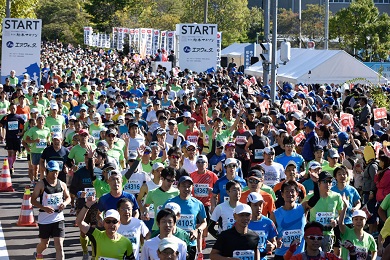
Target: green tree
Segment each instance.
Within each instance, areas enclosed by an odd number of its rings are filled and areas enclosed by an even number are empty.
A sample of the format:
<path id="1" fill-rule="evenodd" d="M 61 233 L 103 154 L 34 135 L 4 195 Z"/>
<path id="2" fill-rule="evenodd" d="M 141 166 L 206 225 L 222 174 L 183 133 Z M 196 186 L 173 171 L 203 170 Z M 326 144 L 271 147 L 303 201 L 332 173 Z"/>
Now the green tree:
<path id="1" fill-rule="evenodd" d="M 278 11 L 278 34 L 294 36 L 297 36 L 299 33 L 299 31 L 298 14 L 293 12 L 291 9 L 287 9 L 281 8 Z"/>
<path id="2" fill-rule="evenodd" d="M 311 39 L 322 39 L 324 38 L 324 34 L 325 6 L 323 5 L 319 5 L 309 4 L 308 3 L 307 8 L 308 9 L 302 10 L 302 35 L 306 36 Z M 332 14 L 330 11 L 329 15 L 331 18 Z"/>
<path id="3" fill-rule="evenodd" d="M 388 14 L 380 14 L 376 6 L 374 5 L 373 0 L 354 0 L 348 8 L 341 9 L 330 21 L 330 36 L 334 39 L 339 39 L 339 44 L 340 48 L 344 49 L 353 56 L 358 51 L 363 50 L 361 57 L 365 61 L 385 59 L 388 55 L 387 51 L 390 49 L 390 20 Z"/>
<path id="4" fill-rule="evenodd" d="M 263 36 L 264 38 L 264 27 L 263 10 L 259 8 L 255 7 L 251 7 L 248 21 L 248 25 L 247 36 L 249 42 L 257 42 L 257 40 L 260 42 L 264 41 Z"/>
<path id="5" fill-rule="evenodd" d="M 42 31 L 42 38 L 46 40 L 53 40 L 57 39 L 63 42 L 68 43 L 79 44 L 83 42 L 83 27 L 89 25 L 89 17 L 82 9 L 82 4 L 81 0 L 41 0 L 40 4 L 36 10 L 37 17 L 41 19 L 43 24 Z"/>

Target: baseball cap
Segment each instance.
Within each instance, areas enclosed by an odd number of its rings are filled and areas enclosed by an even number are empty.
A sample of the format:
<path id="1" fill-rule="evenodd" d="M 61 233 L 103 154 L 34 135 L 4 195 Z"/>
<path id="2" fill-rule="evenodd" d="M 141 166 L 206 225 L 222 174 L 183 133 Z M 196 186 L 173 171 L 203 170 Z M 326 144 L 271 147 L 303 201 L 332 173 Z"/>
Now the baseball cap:
<path id="1" fill-rule="evenodd" d="M 116 168 L 116 164 L 112 162 L 107 162 L 103 167 L 102 169 L 103 171 L 110 168 L 115 169 Z"/>
<path id="2" fill-rule="evenodd" d="M 304 124 L 305 127 L 309 127 L 310 129 L 314 129 L 315 128 L 315 124 L 312 120 L 308 120 L 307 123 Z"/>
<path id="3" fill-rule="evenodd" d="M 109 171 L 108 174 L 108 178 L 109 178 L 113 175 L 115 175 L 121 177 L 122 177 L 122 175 L 120 171 L 114 169 L 114 170 Z"/>
<path id="4" fill-rule="evenodd" d="M 218 148 L 222 147 L 223 148 L 224 147 L 224 143 L 222 141 L 218 140 L 216 142 L 216 148 Z"/>
<path id="5" fill-rule="evenodd" d="M 169 238 L 164 238 L 160 240 L 158 247 L 158 250 L 161 252 L 165 250 L 166 249 L 171 249 L 175 252 L 179 251 L 178 250 L 178 244 L 176 240 L 168 237 Z"/>
<path id="6" fill-rule="evenodd" d="M 172 119 L 168 121 L 168 125 L 169 124 L 177 125 L 177 121 Z"/>
<path id="7" fill-rule="evenodd" d="M 262 179 L 263 177 L 263 175 L 261 171 L 255 169 L 250 171 L 249 172 L 247 176 L 247 178 L 251 178 Z"/>
<path id="8" fill-rule="evenodd" d="M 48 171 L 60 171 L 59 163 L 56 161 L 52 160 L 48 162 L 46 167 Z"/>
<path id="9" fill-rule="evenodd" d="M 52 137 L 52 139 L 62 139 L 62 135 L 59 133 L 54 133 Z"/>
<path id="10" fill-rule="evenodd" d="M 135 160 L 137 157 L 138 156 L 136 152 L 133 151 L 129 153 L 128 160 Z"/>
<path id="11" fill-rule="evenodd" d="M 198 156 L 197 157 L 196 162 L 208 162 L 208 160 L 206 156 L 204 155 L 200 155 Z"/>
<path id="12" fill-rule="evenodd" d="M 31 114 L 34 113 L 39 113 L 39 110 L 36 108 L 32 108 L 30 112 Z"/>
<path id="13" fill-rule="evenodd" d="M 332 148 L 328 150 L 328 156 L 331 158 L 339 158 L 339 154 L 337 150 L 333 148 Z"/>
<path id="14" fill-rule="evenodd" d="M 88 107 L 87 106 L 83 104 L 80 108 L 80 111 L 83 110 L 87 111 L 88 109 Z"/>
<path id="15" fill-rule="evenodd" d="M 105 111 L 106 114 L 113 114 L 113 109 L 111 108 L 106 108 Z"/>
<path id="16" fill-rule="evenodd" d="M 191 113 L 187 111 L 183 113 L 183 117 L 190 118 L 191 117 Z"/>
<path id="17" fill-rule="evenodd" d="M 187 176 L 184 176 L 180 177 L 180 178 L 178 182 L 179 186 L 180 184 L 181 183 L 185 181 L 190 181 L 193 185 L 193 181 L 191 177 Z"/>
<path id="18" fill-rule="evenodd" d="M 274 155 L 275 153 L 275 151 L 273 147 L 268 147 L 264 148 L 263 152 L 267 154 Z"/>
<path id="19" fill-rule="evenodd" d="M 116 134 L 116 130 L 112 129 L 108 129 L 106 132 L 106 136 L 110 135 L 111 134 L 117 135 Z"/>
<path id="20" fill-rule="evenodd" d="M 358 217 L 363 217 L 367 219 L 367 217 L 366 213 L 362 210 L 355 210 L 352 214 L 352 218 L 356 217 L 360 216 Z"/>
<path id="21" fill-rule="evenodd" d="M 236 144 L 232 142 L 228 142 L 227 144 L 226 142 L 225 149 L 232 147 L 236 147 Z"/>
<path id="22" fill-rule="evenodd" d="M 104 221 L 107 218 L 114 218 L 119 221 L 120 219 L 120 215 L 118 211 L 114 209 L 109 209 L 111 210 L 107 210 L 104 215 Z"/>
<path id="23" fill-rule="evenodd" d="M 295 161 L 291 160 L 287 163 L 286 168 L 291 165 L 293 165 L 296 169 L 297 167 L 297 165 Z"/>
<path id="24" fill-rule="evenodd" d="M 319 181 L 321 181 L 329 178 L 332 179 L 333 177 L 330 173 L 326 171 L 322 171 L 319 175 Z"/>
<path id="25" fill-rule="evenodd" d="M 149 145 L 152 149 L 152 147 L 158 147 L 159 146 L 158 142 L 154 141 L 152 143 L 151 141 Z"/>
<path id="26" fill-rule="evenodd" d="M 181 209 L 180 205 L 176 204 L 178 203 L 172 202 L 170 202 L 166 204 L 165 207 L 165 208 L 170 209 L 173 211 L 174 211 L 175 215 L 176 215 L 181 213 Z"/>
<path id="27" fill-rule="evenodd" d="M 236 164 L 237 166 L 237 160 L 234 158 L 227 158 L 225 161 L 225 166 L 228 165 L 232 164 Z"/>
<path id="28" fill-rule="evenodd" d="M 157 170 L 159 168 L 165 168 L 165 166 L 161 163 L 157 162 L 153 164 L 152 169 L 153 170 Z"/>
<path id="29" fill-rule="evenodd" d="M 134 126 L 139 127 L 139 125 L 135 122 L 133 121 L 129 123 L 128 127 L 130 128 Z"/>
<path id="30" fill-rule="evenodd" d="M 252 214 L 252 211 L 250 206 L 245 204 L 240 204 L 236 206 L 234 210 L 234 214 L 238 214 L 245 213 Z"/>
<path id="31" fill-rule="evenodd" d="M 321 164 L 316 161 L 311 161 L 308 166 L 308 169 L 315 169 L 323 167 L 321 165 Z"/>
<path id="32" fill-rule="evenodd" d="M 50 106 L 51 109 L 54 110 L 58 110 L 58 105 L 56 103 L 52 103 Z"/>
<path id="33" fill-rule="evenodd" d="M 314 148 L 314 152 L 319 151 L 319 150 L 323 151 L 323 147 L 319 145 L 316 145 Z"/>
<path id="34" fill-rule="evenodd" d="M 159 128 L 157 131 L 157 135 L 166 134 L 166 132 L 163 128 Z"/>
<path id="35" fill-rule="evenodd" d="M 85 134 L 89 135 L 88 131 L 85 129 L 81 129 L 78 134 L 81 135 Z"/>
<path id="36" fill-rule="evenodd" d="M 142 110 L 140 108 L 136 108 L 134 111 L 134 112 L 141 113 L 142 113 Z"/>
<path id="37" fill-rule="evenodd" d="M 109 147 L 108 143 L 104 140 L 102 140 L 98 142 L 96 146 L 98 147 L 96 148 L 104 147 L 108 148 Z"/>
<path id="38" fill-rule="evenodd" d="M 188 148 L 192 146 L 195 148 L 197 148 L 197 145 L 196 144 L 192 142 L 188 142 L 186 146 L 186 148 Z"/>
<path id="39" fill-rule="evenodd" d="M 262 196 L 262 195 L 257 192 L 252 192 L 248 195 L 247 200 L 247 202 L 256 203 L 260 201 L 264 201 L 263 197 Z"/>

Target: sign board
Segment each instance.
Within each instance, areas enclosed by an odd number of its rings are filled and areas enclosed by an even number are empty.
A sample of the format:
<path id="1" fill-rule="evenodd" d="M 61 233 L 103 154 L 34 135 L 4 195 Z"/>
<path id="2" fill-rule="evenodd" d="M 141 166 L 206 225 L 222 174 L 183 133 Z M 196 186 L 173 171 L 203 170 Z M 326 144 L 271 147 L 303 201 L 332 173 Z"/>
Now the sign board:
<path id="1" fill-rule="evenodd" d="M 2 45 L 2 53 L 1 82 L 5 82 L 5 78 L 10 75 L 11 70 L 15 70 L 16 74 L 20 83 L 23 78 L 23 74 L 27 73 L 31 79 L 36 81 L 38 86 L 40 83 L 40 60 L 41 38 L 42 21 L 39 19 L 27 19 L 5 18 L 2 24 L 3 28 Z"/>
<path id="2" fill-rule="evenodd" d="M 179 37 L 179 51 L 178 49 L 179 64 L 182 69 L 188 68 L 189 69 L 198 72 L 206 71 L 208 69 L 216 67 L 218 54 L 217 49 L 217 24 L 177 24 L 176 31 Z"/>
<path id="3" fill-rule="evenodd" d="M 374 115 L 374 119 L 376 120 L 383 119 L 387 118 L 387 112 L 386 107 L 381 107 L 383 108 L 377 108 L 373 109 Z"/>

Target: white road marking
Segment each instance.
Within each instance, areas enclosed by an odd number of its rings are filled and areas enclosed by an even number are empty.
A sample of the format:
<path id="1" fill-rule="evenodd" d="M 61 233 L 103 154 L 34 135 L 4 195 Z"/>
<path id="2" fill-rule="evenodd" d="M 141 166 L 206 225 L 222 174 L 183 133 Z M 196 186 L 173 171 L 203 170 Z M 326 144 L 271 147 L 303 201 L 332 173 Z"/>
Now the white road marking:
<path id="1" fill-rule="evenodd" d="M 8 252 L 7 249 L 4 235 L 1 224 L 1 220 L 0 222 L 0 260 L 9 260 Z"/>

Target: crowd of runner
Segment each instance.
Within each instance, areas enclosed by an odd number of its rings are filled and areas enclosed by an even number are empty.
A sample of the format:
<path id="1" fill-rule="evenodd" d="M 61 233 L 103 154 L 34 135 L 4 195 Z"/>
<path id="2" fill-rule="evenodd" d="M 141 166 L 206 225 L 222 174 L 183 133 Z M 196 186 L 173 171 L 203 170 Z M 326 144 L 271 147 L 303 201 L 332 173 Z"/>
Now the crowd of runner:
<path id="1" fill-rule="evenodd" d="M 67 47 L 59 43 L 42 44 L 40 85 L 27 75 L 19 80 L 13 70 L 0 88 L 0 142 L 5 143 L 12 175 L 15 170 L 13 165 L 17 158 L 27 157 L 30 185 L 34 189 L 31 199 L 33 206 L 39 209 L 38 220 L 40 241 L 34 255 L 35 259 L 43 259 L 50 237 L 54 239 L 57 259 L 65 259 L 63 244 L 65 235 L 64 210 L 68 206 L 71 215 L 76 215 L 75 223 L 80 229 L 80 259 L 203 259 L 202 251 L 207 245 L 213 246 L 209 257 L 216 260 L 230 258 L 245 260 L 264 259 L 272 255 L 275 260 L 304 259 L 377 259 L 390 259 L 390 223 L 387 219 L 390 213 L 390 129 L 387 118 L 375 120 L 372 109 L 377 106 L 370 96 L 370 85 L 315 85 L 279 83 L 274 103 L 270 97 L 270 87 L 257 78 L 243 75 L 232 60 L 227 67 L 200 73 L 177 67 L 174 54 L 163 58 L 165 50 L 143 60 L 135 54 Z M 174 68 L 170 71 L 160 64 L 154 71 L 151 64 L 154 60 L 171 62 Z M 213 245 L 206 239 L 209 234 L 217 239 Z M 343 112 L 352 115 L 346 121 Z"/>

